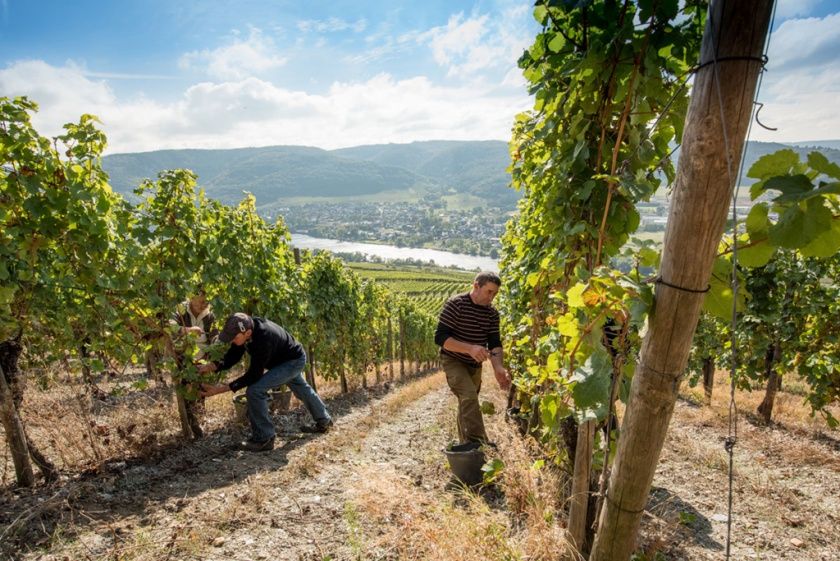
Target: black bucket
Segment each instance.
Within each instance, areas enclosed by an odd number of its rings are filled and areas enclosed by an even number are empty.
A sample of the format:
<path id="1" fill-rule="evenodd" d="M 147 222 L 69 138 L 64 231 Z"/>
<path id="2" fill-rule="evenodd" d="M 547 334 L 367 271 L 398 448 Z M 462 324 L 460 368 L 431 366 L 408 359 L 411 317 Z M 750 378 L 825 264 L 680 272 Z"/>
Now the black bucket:
<path id="1" fill-rule="evenodd" d="M 464 444 L 453 445 L 444 450 L 451 470 L 457 479 L 466 485 L 471 486 L 480 484 L 483 479 L 483 474 L 481 469 L 485 462 L 484 452 L 480 449 L 481 443 L 469 442 Z"/>
<path id="2" fill-rule="evenodd" d="M 281 386 L 281 387 L 270 391 L 269 394 L 270 411 L 273 413 L 278 413 L 280 414 L 289 412 L 292 393 L 286 386 Z"/>
<path id="3" fill-rule="evenodd" d="M 247 415 L 247 396 L 244 394 L 235 395 L 232 400 L 234 405 L 235 419 L 238 424 L 245 426 L 249 423 Z"/>

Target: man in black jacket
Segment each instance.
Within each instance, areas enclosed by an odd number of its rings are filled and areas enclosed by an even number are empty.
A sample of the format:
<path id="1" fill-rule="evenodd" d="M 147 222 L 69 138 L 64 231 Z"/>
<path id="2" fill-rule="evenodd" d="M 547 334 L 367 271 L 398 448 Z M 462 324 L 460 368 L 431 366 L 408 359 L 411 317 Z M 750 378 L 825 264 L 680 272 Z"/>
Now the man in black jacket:
<path id="1" fill-rule="evenodd" d="M 247 351 L 250 356 L 250 366 L 244 374 L 228 384 L 203 384 L 202 396 L 211 396 L 229 391 L 235 392 L 246 386 L 248 418 L 252 429 L 251 438 L 241 446 L 250 451 L 264 451 L 273 449 L 276 432 L 269 414 L 268 391 L 285 383 L 299 400 L 305 405 L 315 422 L 315 426 L 304 428 L 308 432 L 326 432 L 332 424 L 331 418 L 319 396 L 306 382 L 302 375 L 306 362 L 306 356 L 302 345 L 280 326 L 268 320 L 236 312 L 228 318 L 218 340 L 233 344 L 221 361 L 206 364 L 198 370 L 203 373 L 226 370 L 238 363 Z"/>

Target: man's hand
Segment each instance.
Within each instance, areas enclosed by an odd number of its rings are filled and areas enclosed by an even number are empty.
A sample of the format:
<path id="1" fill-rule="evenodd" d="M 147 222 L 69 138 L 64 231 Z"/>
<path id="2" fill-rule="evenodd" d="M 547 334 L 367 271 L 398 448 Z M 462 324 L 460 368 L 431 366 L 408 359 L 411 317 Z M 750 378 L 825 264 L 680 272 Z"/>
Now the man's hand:
<path id="1" fill-rule="evenodd" d="M 226 392 L 230 389 L 228 385 L 224 384 L 201 384 L 201 390 L 198 394 L 202 397 L 208 397 Z"/>
<path id="2" fill-rule="evenodd" d="M 185 334 L 188 333 L 192 333 L 198 336 L 202 335 L 204 333 L 203 329 L 199 326 L 192 326 L 190 327 L 184 327 L 183 329 Z"/>
<path id="3" fill-rule="evenodd" d="M 215 363 L 207 363 L 198 367 L 198 373 L 203 375 L 208 373 L 215 372 L 217 368 Z"/>
<path id="4" fill-rule="evenodd" d="M 510 388 L 511 382 L 511 377 L 509 373 L 506 369 L 503 368 L 499 370 L 495 370 L 495 376 L 498 384 L 501 390 L 506 391 Z"/>
<path id="5" fill-rule="evenodd" d="M 469 354 L 476 362 L 481 363 L 488 359 L 490 355 L 489 351 L 485 347 L 478 345 L 472 345 L 470 349 Z"/>

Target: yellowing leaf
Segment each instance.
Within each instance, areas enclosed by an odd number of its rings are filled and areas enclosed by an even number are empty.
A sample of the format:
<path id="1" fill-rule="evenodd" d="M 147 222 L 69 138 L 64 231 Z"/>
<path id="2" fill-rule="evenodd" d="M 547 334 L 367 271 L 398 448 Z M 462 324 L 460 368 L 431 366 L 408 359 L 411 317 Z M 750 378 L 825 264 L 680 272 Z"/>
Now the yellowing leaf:
<path id="1" fill-rule="evenodd" d="M 578 323 L 574 313 L 568 313 L 558 318 L 557 325 L 557 329 L 560 334 L 569 337 L 577 337 L 579 333 Z"/>
<path id="2" fill-rule="evenodd" d="M 577 308 L 584 307 L 585 304 L 582 295 L 586 288 L 586 285 L 582 283 L 578 283 L 567 291 L 567 297 L 568 305 L 572 308 Z"/>

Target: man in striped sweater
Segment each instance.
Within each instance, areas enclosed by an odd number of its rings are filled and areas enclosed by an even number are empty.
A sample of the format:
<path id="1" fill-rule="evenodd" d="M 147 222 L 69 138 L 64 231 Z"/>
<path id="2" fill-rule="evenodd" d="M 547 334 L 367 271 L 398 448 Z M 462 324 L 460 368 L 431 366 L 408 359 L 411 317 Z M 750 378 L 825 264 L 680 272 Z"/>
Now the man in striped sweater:
<path id="1" fill-rule="evenodd" d="M 502 348 L 499 329 L 499 313 L 490 305 L 501 287 L 501 279 L 494 272 L 481 272 L 475 278 L 470 292 L 452 297 L 446 302 L 440 315 L 435 337 L 435 343 L 441 346 L 441 360 L 449 386 L 458 399 L 458 413 L 457 422 L 460 442 L 488 442 L 478 398 L 482 379 L 482 363 L 489 358 L 494 370 L 497 382 L 502 390 L 508 390 L 511 380 L 509 374 L 503 365 Z"/>

